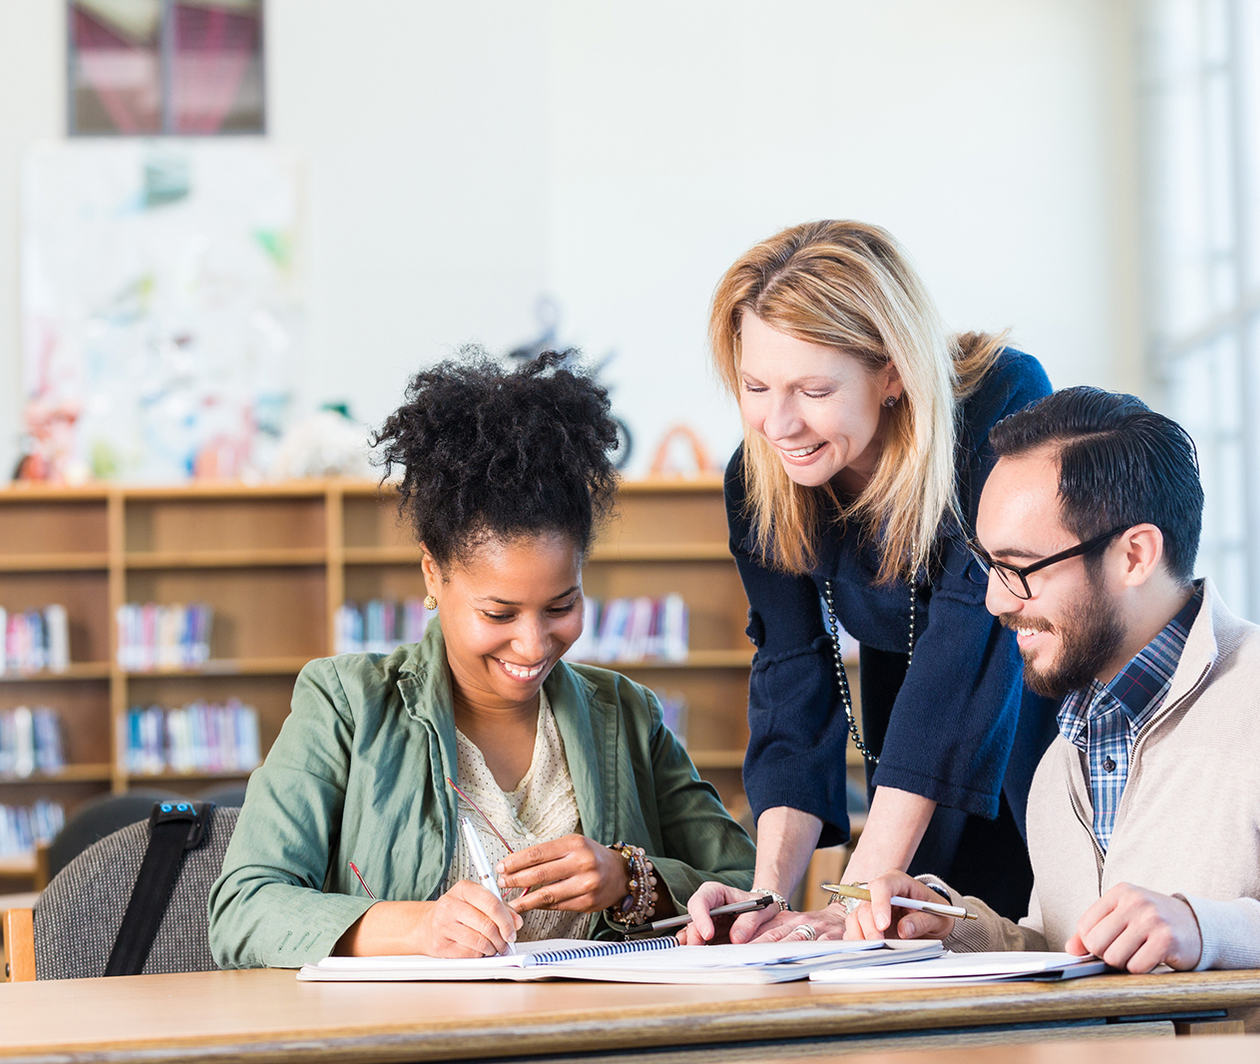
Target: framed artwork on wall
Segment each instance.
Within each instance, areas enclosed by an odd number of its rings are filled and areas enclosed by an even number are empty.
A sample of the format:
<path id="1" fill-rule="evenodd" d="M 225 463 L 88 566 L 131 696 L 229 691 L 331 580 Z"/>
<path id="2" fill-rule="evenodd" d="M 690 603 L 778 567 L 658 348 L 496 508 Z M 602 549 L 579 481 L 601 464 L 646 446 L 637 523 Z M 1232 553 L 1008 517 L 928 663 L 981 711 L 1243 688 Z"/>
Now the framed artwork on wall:
<path id="1" fill-rule="evenodd" d="M 263 40 L 263 0 L 67 0 L 68 132 L 72 135 L 202 135 L 265 132 Z"/>

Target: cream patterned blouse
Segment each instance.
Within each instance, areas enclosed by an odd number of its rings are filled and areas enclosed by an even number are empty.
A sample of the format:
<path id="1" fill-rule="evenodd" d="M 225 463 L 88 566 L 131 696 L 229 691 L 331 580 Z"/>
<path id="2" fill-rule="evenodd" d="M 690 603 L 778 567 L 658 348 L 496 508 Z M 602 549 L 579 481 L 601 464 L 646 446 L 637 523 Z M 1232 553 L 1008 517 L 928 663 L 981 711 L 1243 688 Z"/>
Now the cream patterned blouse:
<path id="1" fill-rule="evenodd" d="M 548 700 L 541 691 L 535 743 L 530 766 L 514 790 L 507 792 L 500 789 L 476 744 L 456 729 L 458 785 L 472 798 L 516 850 L 581 831 L 580 816 L 562 742 Z M 547 938 L 586 938 L 592 916 L 574 912 L 539 910 L 524 913 L 518 940 L 526 941 Z M 458 815 L 468 816 L 482 842 L 492 868 L 507 854 L 505 847 L 471 805 L 458 796 Z M 462 879 L 478 881 L 461 832 L 457 832 L 455 854 L 443 888 L 444 892 Z M 505 892 L 506 901 L 519 896 L 519 890 Z"/>

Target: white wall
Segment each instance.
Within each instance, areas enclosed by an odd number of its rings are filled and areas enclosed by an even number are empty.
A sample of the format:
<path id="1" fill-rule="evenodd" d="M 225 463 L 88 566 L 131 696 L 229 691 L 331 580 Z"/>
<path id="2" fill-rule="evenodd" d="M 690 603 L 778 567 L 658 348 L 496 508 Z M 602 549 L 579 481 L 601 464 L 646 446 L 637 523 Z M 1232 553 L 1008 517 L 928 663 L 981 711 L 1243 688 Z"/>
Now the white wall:
<path id="1" fill-rule="evenodd" d="M 549 193 L 554 226 L 550 273 L 572 307 L 578 332 L 594 346 L 617 345 L 617 395 L 650 440 L 671 420 L 688 419 L 730 446 L 738 437 L 733 404 L 715 407 L 713 379 L 704 373 L 706 306 L 719 275 L 747 246 L 789 224 L 817 217 L 853 217 L 885 225 L 906 245 L 953 328 L 1012 329 L 1013 340 L 1042 359 L 1056 385 L 1118 382 L 1138 344 L 1131 260 L 1130 137 L 1125 127 L 1130 81 L 1121 61 L 1129 38 L 1124 5 L 1086 0 L 979 0 L 764 4 L 749 0 L 607 5 L 561 0 L 553 5 L 551 80 L 555 162 Z"/>
<path id="2" fill-rule="evenodd" d="M 456 4 L 379 0 L 268 0 L 268 72 L 271 133 L 307 160 L 309 333 L 302 393 L 310 400 L 345 399 L 364 421 L 377 422 L 396 404 L 408 372 L 473 338 L 500 349 L 532 334 L 535 295 L 548 290 L 564 303 L 562 339 L 618 355 L 610 370 L 615 404 L 636 429 L 639 471 L 664 427 L 679 420 L 696 426 L 720 458 L 739 437 L 734 409 L 719 393 L 706 364 L 704 337 L 707 303 L 719 274 L 747 245 L 790 223 L 822 216 L 859 217 L 887 226 L 907 246 L 954 327 L 1012 328 L 1015 341 L 1042 358 L 1055 382 L 1137 386 L 1138 334 L 1133 245 L 1130 28 L 1127 0 L 783 0 L 773 6 L 748 0 L 644 0 L 636 5 L 478 0 Z M 60 0 L 0 0 L 0 407 L 0 461 L 10 462 L 20 411 L 16 192 L 21 154 L 36 138 L 61 136 L 64 125 L 63 18 Z"/>

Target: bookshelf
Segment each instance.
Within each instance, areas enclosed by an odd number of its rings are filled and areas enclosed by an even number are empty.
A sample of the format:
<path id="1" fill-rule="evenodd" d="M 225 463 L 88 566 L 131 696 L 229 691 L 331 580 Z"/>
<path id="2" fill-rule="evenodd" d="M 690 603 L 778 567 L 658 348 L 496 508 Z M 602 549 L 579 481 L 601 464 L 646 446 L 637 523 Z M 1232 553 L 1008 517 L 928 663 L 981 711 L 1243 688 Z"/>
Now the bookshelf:
<path id="1" fill-rule="evenodd" d="M 335 612 L 343 602 L 424 595 L 418 548 L 391 495 L 367 481 L 315 480 L 262 485 L 200 484 L 176 487 L 76 487 L 16 486 L 0 491 L 0 605 L 11 612 L 61 602 L 68 612 L 70 665 L 64 672 L 6 670 L 0 678 L 0 711 L 23 705 L 49 705 L 61 715 L 65 766 L 53 772 L 0 777 L 0 805 L 28 805 L 40 797 L 60 802 L 68 812 L 91 796 L 153 785 L 192 794 L 220 782 L 244 779 L 244 772 L 129 772 L 125 757 L 127 709 L 134 705 L 182 706 L 197 699 L 223 704 L 233 697 L 257 708 L 262 751 L 268 749 L 286 716 L 294 677 L 307 660 L 333 652 Z M 681 592 L 689 611 L 689 655 L 684 661 L 602 662 L 661 692 L 686 700 L 686 744 L 698 766 L 737 815 L 745 811 L 739 773 L 747 740 L 746 691 L 752 649 L 744 633 L 747 604 L 729 553 L 720 478 L 625 482 L 618 496 L 617 513 L 593 547 L 584 578 L 587 594 L 602 599 Z M 202 665 L 140 669 L 120 667 L 115 619 L 119 607 L 128 602 L 207 603 L 213 610 L 209 659 Z M 22 877 L 24 858 L 0 859 L 0 881 Z"/>

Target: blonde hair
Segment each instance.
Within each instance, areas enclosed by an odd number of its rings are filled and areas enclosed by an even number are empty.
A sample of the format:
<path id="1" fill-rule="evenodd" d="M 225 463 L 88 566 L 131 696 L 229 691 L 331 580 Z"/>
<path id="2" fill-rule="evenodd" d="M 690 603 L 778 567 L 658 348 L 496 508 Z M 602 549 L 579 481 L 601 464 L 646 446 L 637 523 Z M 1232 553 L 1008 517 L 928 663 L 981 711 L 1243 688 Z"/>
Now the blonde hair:
<path id="1" fill-rule="evenodd" d="M 872 372 L 893 364 L 905 389 L 899 402 L 885 413 L 886 426 L 882 452 L 871 480 L 846 510 L 829 485 L 815 490 L 792 482 L 769 443 L 745 424 L 743 461 L 747 506 L 758 552 L 775 569 L 806 574 L 816 562 L 823 503 L 833 501 L 841 521 L 855 520 L 880 539 L 879 581 L 889 582 L 927 565 L 938 527 L 947 514 L 957 514 L 954 456 L 958 402 L 974 390 L 1001 352 L 1002 337 L 976 333 L 947 337 L 931 298 L 896 242 L 880 227 L 855 222 L 827 220 L 794 226 L 754 246 L 729 268 L 717 286 L 710 314 L 709 333 L 716 369 L 738 402 L 741 391 L 741 320 L 747 311 L 782 333 L 849 353 Z"/>

